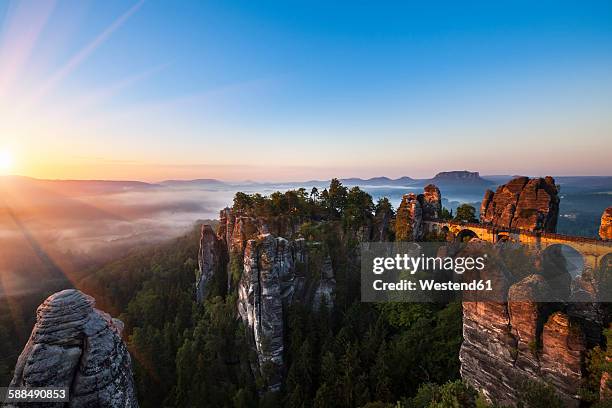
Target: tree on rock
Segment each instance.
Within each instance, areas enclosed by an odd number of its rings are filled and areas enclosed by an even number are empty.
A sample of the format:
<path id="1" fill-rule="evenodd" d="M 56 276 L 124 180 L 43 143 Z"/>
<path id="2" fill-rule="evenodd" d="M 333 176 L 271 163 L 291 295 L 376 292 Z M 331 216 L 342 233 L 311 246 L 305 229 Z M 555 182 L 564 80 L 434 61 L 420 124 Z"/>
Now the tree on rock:
<path id="1" fill-rule="evenodd" d="M 475 208 L 468 204 L 461 204 L 457 209 L 455 219 L 457 221 L 468 222 L 472 223 L 473 222 L 477 222 L 477 219 L 475 215 Z"/>

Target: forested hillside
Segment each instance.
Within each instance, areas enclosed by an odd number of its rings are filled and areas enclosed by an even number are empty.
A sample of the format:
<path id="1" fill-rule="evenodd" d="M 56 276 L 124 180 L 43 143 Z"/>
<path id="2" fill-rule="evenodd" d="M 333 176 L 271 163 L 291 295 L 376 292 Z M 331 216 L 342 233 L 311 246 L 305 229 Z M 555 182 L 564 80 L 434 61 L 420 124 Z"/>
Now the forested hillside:
<path id="1" fill-rule="evenodd" d="M 236 295 L 230 292 L 224 297 L 211 293 L 202 306 L 195 303 L 194 292 L 199 226 L 189 234 L 166 244 L 141 251 L 105 266 L 81 282 L 81 289 L 95 296 L 99 307 L 119 316 L 126 324 L 126 334 L 135 365 L 135 374 L 141 405 L 145 407 L 176 406 L 361 406 L 371 401 L 392 403 L 414 396 L 423 382 L 442 383 L 459 378 L 458 352 L 461 340 L 461 304 L 369 304 L 360 302 L 358 291 L 358 271 L 338 268 L 338 299 L 342 299 L 333 309 L 323 308 L 315 312 L 308 305 L 296 304 L 289 309 L 286 320 L 286 349 L 287 369 L 285 385 L 280 393 L 260 393 L 261 386 L 253 376 L 249 367 L 249 349 L 235 307 Z M 361 214 L 372 214 L 376 207 L 369 196 L 358 189 L 347 190 L 339 184 L 322 193 L 326 200 L 308 208 L 318 211 L 309 219 L 320 219 L 316 226 L 311 223 L 304 224 L 304 231 L 334 246 L 334 265 L 348 265 L 350 250 L 356 243 L 347 232 L 359 221 Z M 311 203 L 308 195 L 289 193 L 277 196 L 279 209 L 274 208 L 270 213 L 285 210 L 286 197 L 296 197 L 298 205 Z M 236 206 L 254 203 L 252 197 L 237 195 Z M 378 206 L 389 205 L 383 200 Z"/>
<path id="2" fill-rule="evenodd" d="M 256 217 L 265 217 L 270 223 L 291 221 L 300 225 L 295 235 L 317 243 L 331 256 L 336 282 L 333 307 L 293 302 L 284 315 L 284 380 L 280 392 L 265 391 L 265 377 L 252 368 L 253 352 L 236 307 L 238 296 L 234 285 L 227 288 L 225 275 L 215 278 L 202 304 L 195 301 L 200 224 L 183 237 L 138 250 L 92 271 L 75 284 L 81 290 L 95 297 L 99 308 L 119 317 L 125 324 L 124 334 L 132 357 L 139 402 L 142 407 L 396 407 L 486 407 L 485 399 L 459 380 L 459 351 L 462 340 L 462 303 L 363 303 L 359 298 L 359 266 L 355 256 L 364 227 L 388 221 L 383 214 L 395 213 L 386 198 L 374 204 L 370 196 L 356 187 L 348 189 L 335 180 L 323 192 L 296 190 L 269 196 L 236 194 L 232 210 Z M 525 407 L 562 407 L 551 387 L 525 385 Z M 392 240 L 397 232 L 392 222 L 381 239 Z M 9 331 L 0 331 L 0 344 L 8 343 Z M 10 367 L 0 366 L 0 375 L 9 379 Z M 231 272 L 240 273 L 240 265 L 230 264 Z M 448 211 L 442 211 L 442 216 L 449 217 Z"/>

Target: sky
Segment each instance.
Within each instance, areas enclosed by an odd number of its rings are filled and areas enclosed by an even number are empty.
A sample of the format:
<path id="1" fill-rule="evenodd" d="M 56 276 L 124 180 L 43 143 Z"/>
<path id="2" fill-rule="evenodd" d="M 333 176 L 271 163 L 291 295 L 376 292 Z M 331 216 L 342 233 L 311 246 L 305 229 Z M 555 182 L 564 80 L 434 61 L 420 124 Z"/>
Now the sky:
<path id="1" fill-rule="evenodd" d="M 610 152 L 612 129 L 612 2 L 516 1 L 449 2 L 281 1 L 79 1 L 25 0 L 0 2 L 0 172 L 41 178 L 158 180 L 202 178 L 279 181 L 339 177 L 429 177 L 440 171 L 468 169 L 486 174 L 566 175 L 612 175 Z"/>

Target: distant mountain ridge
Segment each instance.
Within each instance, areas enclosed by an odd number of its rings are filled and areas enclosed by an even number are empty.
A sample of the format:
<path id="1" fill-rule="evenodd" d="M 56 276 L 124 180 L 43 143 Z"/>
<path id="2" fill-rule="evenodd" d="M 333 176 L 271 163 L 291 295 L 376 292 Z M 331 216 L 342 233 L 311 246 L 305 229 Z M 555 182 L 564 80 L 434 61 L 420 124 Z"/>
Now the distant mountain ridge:
<path id="1" fill-rule="evenodd" d="M 86 193 L 94 194 L 154 189 L 169 187 L 182 188 L 207 188 L 224 187 L 239 188 L 249 186 L 253 187 L 258 186 L 272 188 L 277 188 L 281 186 L 327 186 L 330 180 L 318 180 L 275 182 L 260 182 L 251 180 L 239 181 L 226 181 L 210 178 L 203 178 L 183 180 L 177 179 L 170 179 L 157 182 L 152 182 L 113 180 L 79 180 L 41 179 L 23 176 L 0 176 L 0 188 L 14 186 L 48 187 L 56 191 L 70 194 Z M 419 179 L 406 176 L 395 178 L 380 176 L 369 178 L 350 177 L 339 179 L 342 183 L 348 186 L 391 187 L 420 187 L 430 183 L 443 187 L 468 188 L 478 188 L 485 187 L 492 188 L 497 185 L 503 184 L 517 176 L 499 174 L 482 176 L 477 172 L 462 170 L 460 171 L 446 171 L 437 173 L 434 177 Z M 568 189 L 583 188 L 585 183 L 591 186 L 593 190 L 608 190 L 612 185 L 612 176 L 553 176 L 556 182 Z"/>
<path id="2" fill-rule="evenodd" d="M 220 180 L 214 179 L 205 178 L 205 179 L 180 180 L 165 180 L 159 183 L 160 184 L 166 186 L 175 186 L 179 187 L 184 186 L 198 185 L 203 186 L 215 186 L 226 185 L 227 183 Z"/>
<path id="3" fill-rule="evenodd" d="M 388 177 L 381 176 L 367 179 L 357 178 L 345 178 L 340 180 L 343 184 L 352 185 L 356 185 L 383 186 L 408 186 L 414 184 L 417 180 L 406 176 L 395 179 L 392 179 Z"/>
<path id="4" fill-rule="evenodd" d="M 41 179 L 23 176 L 10 175 L 12 176 L 0 176 L 0 189 L 14 189 L 14 188 L 31 190 L 36 189 L 48 189 L 56 193 L 60 193 L 65 195 L 102 194 L 118 193 L 133 190 L 139 190 L 156 188 L 160 185 L 139 181 L 107 180 L 73 180 L 51 179 Z"/>
<path id="5" fill-rule="evenodd" d="M 395 179 L 391 179 L 387 177 L 376 177 L 368 179 L 352 178 L 340 179 L 341 182 L 348 185 L 386 186 L 408 186 L 423 185 L 431 183 L 438 185 L 446 185 L 451 184 L 456 185 L 483 186 L 495 184 L 493 181 L 482 178 L 478 172 L 474 172 L 464 170 L 460 171 L 447 171 L 437 173 L 433 178 L 423 179 L 416 179 L 406 176 Z"/>

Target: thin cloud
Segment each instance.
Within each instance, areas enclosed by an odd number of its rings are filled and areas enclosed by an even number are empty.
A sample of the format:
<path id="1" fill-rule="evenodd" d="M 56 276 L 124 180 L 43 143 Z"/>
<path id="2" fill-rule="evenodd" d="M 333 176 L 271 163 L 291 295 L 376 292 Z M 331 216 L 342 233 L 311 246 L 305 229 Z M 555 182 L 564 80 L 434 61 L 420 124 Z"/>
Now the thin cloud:
<path id="1" fill-rule="evenodd" d="M 2 35 L 2 40 L 0 44 L 0 96 L 6 93 L 7 89 L 11 86 L 31 54 L 32 50 L 55 7 L 56 3 L 55 0 L 39 0 L 35 1 L 18 1 L 13 12 L 7 14 Z"/>
<path id="2" fill-rule="evenodd" d="M 145 0 L 141 0 L 133 6 L 118 18 L 91 42 L 87 46 L 82 49 L 75 55 L 46 82 L 32 98 L 31 104 L 34 104 L 42 98 L 53 88 L 81 64 L 118 29 L 134 14 L 143 6 Z"/>
<path id="3" fill-rule="evenodd" d="M 116 82 L 99 88 L 82 96 L 76 98 L 62 107 L 57 115 L 67 117 L 73 116 L 107 100 L 118 94 L 125 89 L 147 79 L 156 74 L 164 70 L 172 64 L 165 63 L 135 74 L 131 75 Z"/>

